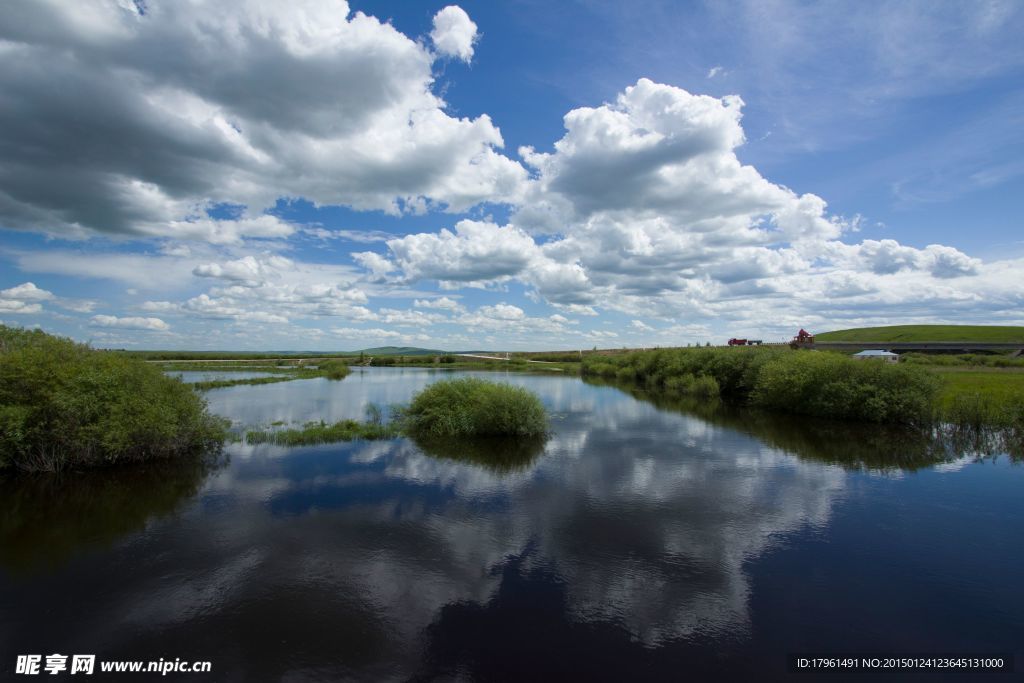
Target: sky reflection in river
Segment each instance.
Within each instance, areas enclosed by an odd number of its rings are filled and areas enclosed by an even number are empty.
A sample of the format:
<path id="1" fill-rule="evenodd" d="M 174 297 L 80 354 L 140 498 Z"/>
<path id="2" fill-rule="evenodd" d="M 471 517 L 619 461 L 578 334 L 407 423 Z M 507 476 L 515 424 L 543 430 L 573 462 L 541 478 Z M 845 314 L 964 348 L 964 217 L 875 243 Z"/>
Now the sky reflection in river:
<path id="1" fill-rule="evenodd" d="M 229 445 L 230 465 L 210 474 L 199 492 L 184 490 L 182 504 L 154 511 L 142 528 L 125 529 L 117 542 L 75 543 L 60 566 L 43 563 L 27 575 L 2 557 L 0 637 L 6 667 L 10 652 L 103 652 L 107 657 L 182 656 L 213 661 L 218 680 L 397 679 L 451 675 L 482 679 L 516 675 L 529 661 L 536 676 L 567 670 L 596 679 L 673 677 L 683 670 L 783 672 L 786 652 L 813 649 L 1013 650 L 1024 612 L 1017 580 L 1024 567 L 1018 547 L 1007 543 L 1021 512 L 1021 470 L 1002 459 L 980 463 L 957 459 L 932 468 L 857 471 L 814 457 L 798 457 L 733 427 L 658 408 L 614 389 L 556 376 L 507 375 L 500 378 L 538 391 L 552 413 L 551 439 L 505 468 L 485 468 L 458 452 L 428 454 L 411 441 L 360 442 L 305 448 Z M 423 370 L 367 369 L 337 383 L 319 379 L 210 391 L 211 407 L 241 424 L 361 417 L 366 403 L 397 403 L 442 374 Z M 66 523 L 49 516 L 8 522 L 20 535 Z"/>

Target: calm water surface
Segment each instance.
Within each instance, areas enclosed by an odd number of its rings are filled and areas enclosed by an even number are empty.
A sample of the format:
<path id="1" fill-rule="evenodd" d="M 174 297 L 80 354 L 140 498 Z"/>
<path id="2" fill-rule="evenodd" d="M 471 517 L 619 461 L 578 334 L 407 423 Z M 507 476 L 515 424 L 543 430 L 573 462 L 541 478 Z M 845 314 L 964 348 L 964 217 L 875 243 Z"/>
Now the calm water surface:
<path id="1" fill-rule="evenodd" d="M 1024 629 L 1023 469 L 1002 458 L 933 458 L 883 432 L 744 415 L 696 417 L 571 377 L 508 375 L 501 378 L 537 391 L 552 413 L 552 438 L 540 448 L 508 455 L 500 467 L 482 467 L 471 449 L 422 448 L 406 440 L 293 448 L 231 444 L 227 463 L 147 467 L 0 482 L 0 680 L 12 677 L 16 653 L 96 653 L 100 659 L 211 659 L 214 674 L 181 676 L 181 680 L 629 680 L 774 680 L 787 677 L 785 654 L 792 652 L 1014 652 L 1020 672 Z M 395 404 L 437 378 L 471 373 L 366 368 L 339 382 L 316 379 L 208 392 L 211 409 L 243 425 L 362 418 L 366 403 Z"/>

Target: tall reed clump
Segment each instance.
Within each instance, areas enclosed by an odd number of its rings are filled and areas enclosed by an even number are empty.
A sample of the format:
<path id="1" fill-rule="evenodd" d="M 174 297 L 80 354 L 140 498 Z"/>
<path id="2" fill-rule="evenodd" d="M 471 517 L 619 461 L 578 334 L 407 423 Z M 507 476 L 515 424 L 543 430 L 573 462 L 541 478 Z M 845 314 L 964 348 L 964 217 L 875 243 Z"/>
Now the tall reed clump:
<path id="1" fill-rule="evenodd" d="M 711 398 L 717 395 L 730 402 L 750 405 L 776 411 L 835 418 L 898 423 L 924 423 L 931 419 L 939 381 L 923 368 L 852 360 L 842 354 L 798 351 L 780 348 L 753 348 L 731 349 L 697 348 L 693 349 L 669 349 L 584 359 L 583 374 L 632 381 L 651 391 L 672 395 Z"/>
<path id="2" fill-rule="evenodd" d="M 165 376 L 159 368 L 118 354 L 94 350 L 87 346 L 43 333 L 0 326 L 0 467 L 40 471 L 54 471 L 69 467 L 100 465 L 199 454 L 220 446 L 226 434 L 224 421 L 209 414 L 205 401 L 182 381 Z"/>
<path id="3" fill-rule="evenodd" d="M 455 436 L 478 437 L 505 436 L 532 437 L 547 434 L 547 417 L 545 408 L 537 396 L 524 388 L 475 378 L 464 378 L 435 382 L 416 394 L 402 416 L 405 431 L 414 436 L 441 437 Z"/>

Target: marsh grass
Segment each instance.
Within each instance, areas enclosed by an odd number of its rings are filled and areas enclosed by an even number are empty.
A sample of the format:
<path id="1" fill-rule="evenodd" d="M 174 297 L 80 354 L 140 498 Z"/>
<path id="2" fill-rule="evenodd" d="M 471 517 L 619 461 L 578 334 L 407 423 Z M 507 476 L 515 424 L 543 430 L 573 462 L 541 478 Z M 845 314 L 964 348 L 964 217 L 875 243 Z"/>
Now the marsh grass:
<path id="1" fill-rule="evenodd" d="M 275 377 L 248 378 L 240 379 L 228 379 L 206 380 L 187 384 L 194 390 L 199 391 L 205 391 L 213 389 L 244 385 L 262 385 L 286 382 L 302 378 L 294 376 L 279 376 Z"/>
<path id="2" fill-rule="evenodd" d="M 542 402 L 536 395 L 522 387 L 475 378 L 461 378 L 435 382 L 416 394 L 401 417 L 404 430 L 413 435 L 435 437 L 467 437 L 500 436 L 531 437 L 547 434 L 547 414 Z"/>
<path id="3" fill-rule="evenodd" d="M 188 384 L 196 391 L 204 391 L 214 389 L 245 385 L 265 385 L 304 379 L 311 379 L 321 377 L 331 380 L 342 380 L 350 374 L 350 368 L 344 361 L 336 360 L 329 360 L 310 367 L 298 366 L 294 368 L 275 368 L 277 375 L 273 377 L 206 380 Z M 248 371 L 261 368 L 244 368 Z M 221 370 L 218 368 L 210 370 Z"/>
<path id="4" fill-rule="evenodd" d="M 400 433 L 397 425 L 368 422 L 361 422 L 354 420 L 343 420 L 335 423 L 327 423 L 323 421 L 308 423 L 299 428 L 269 430 L 250 430 L 245 433 L 245 441 L 251 444 L 262 444 L 266 443 L 285 446 L 299 446 L 332 443 L 357 440 L 375 440 L 396 438 Z"/>
<path id="5" fill-rule="evenodd" d="M 1024 368 L 1024 358 L 1014 357 L 1004 354 L 950 354 L 909 352 L 900 355 L 900 361 L 904 363 L 951 368 L 955 367 L 972 368 Z"/>

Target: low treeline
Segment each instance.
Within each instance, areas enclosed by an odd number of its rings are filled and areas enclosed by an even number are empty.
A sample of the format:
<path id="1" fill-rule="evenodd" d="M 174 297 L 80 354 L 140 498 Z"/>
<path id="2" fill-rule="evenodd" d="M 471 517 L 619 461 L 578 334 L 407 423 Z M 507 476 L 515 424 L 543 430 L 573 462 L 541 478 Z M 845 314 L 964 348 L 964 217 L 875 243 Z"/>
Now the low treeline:
<path id="1" fill-rule="evenodd" d="M 369 365 L 376 367 L 447 364 L 455 363 L 457 360 L 456 356 L 449 354 L 441 355 L 408 355 L 410 356 L 398 355 L 374 356 L 370 358 Z"/>
<path id="2" fill-rule="evenodd" d="M 65 468 L 171 458 L 208 452 L 222 445 L 226 432 L 225 422 L 209 413 L 205 401 L 187 385 L 164 374 L 160 368 L 120 354 L 94 350 L 88 346 L 33 330 L 18 329 L 0 325 L 0 470 L 10 468 L 38 471 L 57 471 Z"/>
<path id="3" fill-rule="evenodd" d="M 854 360 L 839 353 L 797 351 L 781 348 L 695 349 L 668 349 L 629 353 L 616 356 L 584 358 L 582 374 L 638 383 L 649 390 L 679 396 L 720 397 L 726 401 L 770 410 L 822 417 L 860 420 L 883 423 L 926 424 L 935 418 L 935 401 L 941 381 L 925 369 L 911 365 Z"/>

